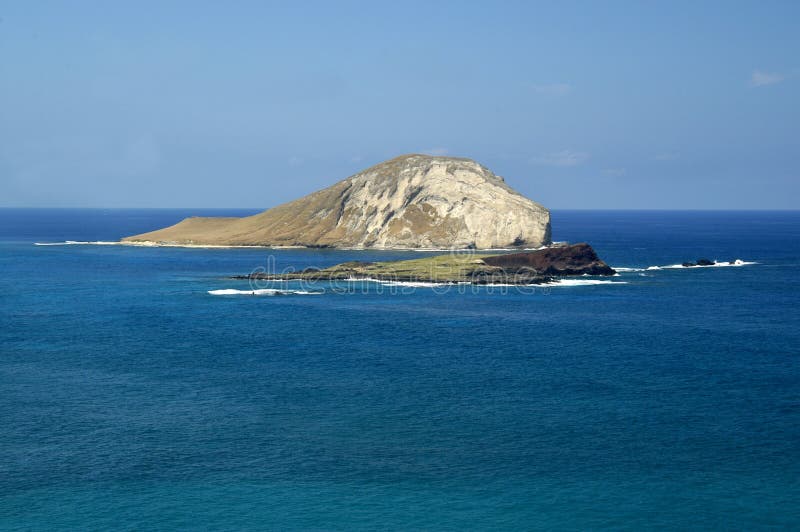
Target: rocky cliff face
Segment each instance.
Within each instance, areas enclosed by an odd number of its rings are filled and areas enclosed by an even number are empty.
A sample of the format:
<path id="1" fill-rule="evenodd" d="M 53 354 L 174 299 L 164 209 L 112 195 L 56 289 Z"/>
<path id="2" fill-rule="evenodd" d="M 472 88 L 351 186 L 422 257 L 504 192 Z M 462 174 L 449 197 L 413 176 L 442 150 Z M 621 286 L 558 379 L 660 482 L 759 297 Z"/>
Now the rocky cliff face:
<path id="1" fill-rule="evenodd" d="M 482 261 L 488 265 L 498 267 L 507 272 L 518 272 L 527 269 L 531 269 L 542 275 L 568 276 L 573 275 L 613 275 L 617 272 L 603 261 L 589 244 L 585 243 L 558 246 L 526 253 L 516 253 L 485 257 Z"/>
<path id="2" fill-rule="evenodd" d="M 374 166 L 315 193 L 246 218 L 189 218 L 169 228 L 126 238 L 125 241 L 148 241 L 181 244 L 354 247 L 359 248 L 473 248 L 534 247 L 550 243 L 550 223 L 548 210 L 511 189 L 503 180 L 481 165 L 469 159 L 420 155 L 405 155 Z"/>

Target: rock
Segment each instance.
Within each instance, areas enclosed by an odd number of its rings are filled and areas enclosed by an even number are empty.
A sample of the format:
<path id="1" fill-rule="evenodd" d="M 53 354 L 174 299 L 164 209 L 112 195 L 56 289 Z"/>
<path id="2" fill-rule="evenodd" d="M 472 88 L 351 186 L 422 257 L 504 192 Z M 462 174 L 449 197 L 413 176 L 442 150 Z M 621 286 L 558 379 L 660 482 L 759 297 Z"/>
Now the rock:
<path id="1" fill-rule="evenodd" d="M 406 155 L 378 164 L 320 191 L 249 217 L 241 218 L 188 218 L 171 227 L 126 238 L 123 241 L 190 243 L 197 245 L 247 245 L 368 248 L 470 248 L 477 249 L 547 245 L 551 242 L 549 210 L 509 188 L 503 179 L 470 159 L 421 155 Z"/>
<path id="2" fill-rule="evenodd" d="M 492 256 L 483 258 L 484 264 L 500 267 L 508 273 L 515 272 L 525 273 L 533 271 L 540 275 L 614 275 L 616 271 L 599 258 L 591 246 L 585 243 L 549 248 L 527 252 Z"/>
<path id="3" fill-rule="evenodd" d="M 694 262 L 683 262 L 682 265 L 684 267 L 711 266 L 717 264 L 716 262 L 705 258 L 701 258 Z"/>
<path id="4" fill-rule="evenodd" d="M 316 281 L 332 281 L 353 278 L 364 278 L 388 281 L 490 284 L 540 284 L 552 282 L 555 276 L 585 275 L 615 275 L 615 271 L 599 258 L 589 244 L 582 243 L 519 253 L 496 255 L 480 255 L 476 257 L 470 254 L 458 253 L 398 261 L 374 262 L 350 261 L 323 269 L 307 268 L 298 272 L 278 273 L 257 272 L 246 276 L 234 276 L 235 279 L 290 279 Z"/>

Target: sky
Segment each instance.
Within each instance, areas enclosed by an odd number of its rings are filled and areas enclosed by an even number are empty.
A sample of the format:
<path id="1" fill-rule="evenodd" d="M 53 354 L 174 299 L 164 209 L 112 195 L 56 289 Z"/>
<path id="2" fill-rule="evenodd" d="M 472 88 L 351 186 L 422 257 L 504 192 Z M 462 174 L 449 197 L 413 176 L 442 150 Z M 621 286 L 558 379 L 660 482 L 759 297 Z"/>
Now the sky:
<path id="1" fill-rule="evenodd" d="M 406 152 L 469 157 L 487 166 L 523 194 L 552 209 L 799 209 L 800 195 L 800 2 L 647 2 L 397 2 L 204 2 L 0 1 L 0 207 L 173 207 L 268 208 L 322 188 L 372 165 Z"/>

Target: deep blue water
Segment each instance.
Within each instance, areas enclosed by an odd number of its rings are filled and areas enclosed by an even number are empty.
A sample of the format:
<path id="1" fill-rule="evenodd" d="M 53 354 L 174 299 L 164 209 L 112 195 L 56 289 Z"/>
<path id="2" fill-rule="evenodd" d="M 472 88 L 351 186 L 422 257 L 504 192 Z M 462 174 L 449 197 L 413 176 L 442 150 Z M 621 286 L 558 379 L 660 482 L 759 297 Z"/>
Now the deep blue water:
<path id="1" fill-rule="evenodd" d="M 124 210 L 2 210 L 0 216 L 0 527 L 4 529 L 286 529 L 483 529 L 800 528 L 800 212 L 554 212 L 553 225 L 556 240 L 587 241 L 613 266 L 637 268 L 704 258 L 758 262 L 745 267 L 627 271 L 606 285 L 558 287 L 526 293 L 503 291 L 378 290 L 367 284 L 351 292 L 266 297 L 209 295 L 208 290 L 248 286 L 224 277 L 264 265 L 272 254 L 278 268 L 330 265 L 344 260 L 419 257 L 420 253 L 241 249 L 156 249 L 110 246 L 33 246 L 33 242 L 109 240 L 163 226 L 200 211 Z"/>

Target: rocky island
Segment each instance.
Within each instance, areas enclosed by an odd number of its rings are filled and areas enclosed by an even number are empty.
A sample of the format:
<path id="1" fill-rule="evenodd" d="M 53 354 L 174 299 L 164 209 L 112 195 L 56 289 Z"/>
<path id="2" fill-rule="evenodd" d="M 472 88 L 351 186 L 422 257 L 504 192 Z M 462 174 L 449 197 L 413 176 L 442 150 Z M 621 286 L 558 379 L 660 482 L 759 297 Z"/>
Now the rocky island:
<path id="1" fill-rule="evenodd" d="M 587 243 L 557 246 L 527 252 L 490 255 L 469 253 L 455 253 L 411 260 L 376 262 L 350 261 L 324 269 L 310 268 L 299 271 L 277 273 L 259 272 L 232 277 L 236 279 L 275 281 L 280 280 L 331 281 L 368 279 L 381 281 L 488 284 L 541 284 L 553 281 L 555 277 L 586 275 L 615 275 L 615 270 L 602 261 Z"/>
<path id="2" fill-rule="evenodd" d="M 191 217 L 167 228 L 124 238 L 123 243 L 161 245 L 283 246 L 394 249 L 442 248 L 447 249 L 535 248 L 551 243 L 550 215 L 547 209 L 515 191 L 489 169 L 470 159 L 412 154 L 398 157 L 369 168 L 320 191 L 249 217 Z"/>
<path id="3" fill-rule="evenodd" d="M 236 279 L 329 281 L 368 279 L 383 281 L 488 284 L 540 284 L 550 282 L 556 277 L 584 275 L 615 275 L 615 271 L 599 258 L 589 244 L 552 245 L 550 215 L 547 209 L 510 188 L 502 178 L 471 159 L 413 154 L 398 157 L 369 168 L 320 191 L 249 217 L 237 218 L 191 217 L 164 229 L 125 238 L 122 243 L 133 244 L 203 246 L 325 247 L 360 249 L 451 249 L 449 254 L 410 260 L 378 262 L 351 261 L 323 269 L 314 268 L 280 273 L 258 272 L 232 277 Z M 514 248 L 524 251 L 515 253 L 486 253 L 491 249 L 510 251 Z"/>

